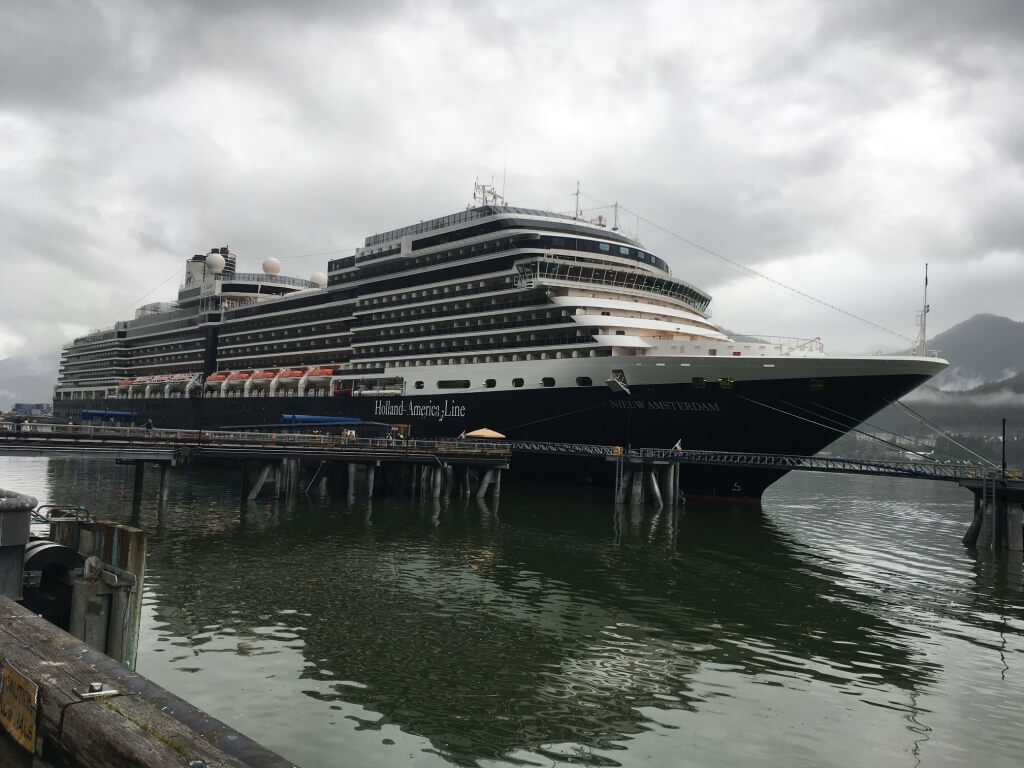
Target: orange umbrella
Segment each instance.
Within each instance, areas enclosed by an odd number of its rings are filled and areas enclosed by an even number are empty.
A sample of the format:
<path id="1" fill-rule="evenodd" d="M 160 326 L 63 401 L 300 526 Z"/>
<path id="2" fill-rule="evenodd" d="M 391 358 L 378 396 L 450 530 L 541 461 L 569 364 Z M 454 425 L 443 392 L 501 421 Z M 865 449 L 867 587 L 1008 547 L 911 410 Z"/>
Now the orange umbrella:
<path id="1" fill-rule="evenodd" d="M 466 437 L 488 438 L 497 439 L 504 438 L 506 436 L 496 431 L 485 427 L 469 432 L 464 433 Z"/>

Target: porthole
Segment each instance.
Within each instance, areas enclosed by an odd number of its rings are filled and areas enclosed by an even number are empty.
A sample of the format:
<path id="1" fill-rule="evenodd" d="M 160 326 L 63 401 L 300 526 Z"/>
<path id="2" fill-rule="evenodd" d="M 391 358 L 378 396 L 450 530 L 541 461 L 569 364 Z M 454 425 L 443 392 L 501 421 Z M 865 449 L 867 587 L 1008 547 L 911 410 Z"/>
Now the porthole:
<path id="1" fill-rule="evenodd" d="M 513 387 L 519 388 L 524 386 L 524 379 L 520 378 L 513 378 L 512 383 Z"/>
<path id="2" fill-rule="evenodd" d="M 543 387 L 555 387 L 555 379 L 552 377 L 543 377 L 541 381 Z"/>
<path id="3" fill-rule="evenodd" d="M 484 385 L 487 388 L 494 388 L 496 385 L 496 380 L 494 379 L 486 379 Z"/>
<path id="4" fill-rule="evenodd" d="M 592 380 L 590 377 L 582 376 L 576 378 L 576 383 L 578 386 L 587 387 L 592 386 Z"/>

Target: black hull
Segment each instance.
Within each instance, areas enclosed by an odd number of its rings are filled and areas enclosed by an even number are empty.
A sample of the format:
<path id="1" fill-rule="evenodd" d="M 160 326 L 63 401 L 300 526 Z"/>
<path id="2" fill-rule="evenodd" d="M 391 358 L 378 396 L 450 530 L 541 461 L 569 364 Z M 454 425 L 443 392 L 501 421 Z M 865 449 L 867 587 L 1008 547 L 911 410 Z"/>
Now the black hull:
<path id="1" fill-rule="evenodd" d="M 355 417 L 363 420 L 406 425 L 410 438 L 449 438 L 486 425 L 511 439 L 624 446 L 638 448 L 669 448 L 679 440 L 685 448 L 760 453 L 812 455 L 929 377 L 923 375 L 831 377 L 816 389 L 805 379 L 738 382 L 730 390 L 711 383 L 702 389 L 686 383 L 631 387 L 629 395 L 603 386 L 453 394 L 447 397 L 256 397 L 89 400 L 59 400 L 54 403 L 55 416 L 79 422 L 83 409 L 135 412 L 137 425 L 151 419 L 157 427 L 210 429 L 280 423 L 283 413 Z M 690 496 L 759 501 L 764 490 L 785 472 L 734 467 L 694 467 L 683 470 L 682 488 Z M 567 482 L 609 482 L 614 471 L 604 459 L 568 460 L 519 454 L 513 460 L 512 473 Z"/>

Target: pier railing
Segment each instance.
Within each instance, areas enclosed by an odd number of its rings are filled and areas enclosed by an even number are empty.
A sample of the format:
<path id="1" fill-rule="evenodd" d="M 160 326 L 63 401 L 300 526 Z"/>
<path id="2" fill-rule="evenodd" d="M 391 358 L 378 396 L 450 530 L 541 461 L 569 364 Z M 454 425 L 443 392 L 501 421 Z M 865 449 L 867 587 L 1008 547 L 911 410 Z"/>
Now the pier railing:
<path id="1" fill-rule="evenodd" d="M 326 433 L 270 432 L 250 432 L 222 430 L 148 429 L 137 427 L 43 424 L 16 424 L 0 421 L 0 450 L 28 449 L 33 446 L 43 453 L 54 453 L 91 446 L 112 448 L 172 452 L 178 456 L 200 453 L 238 454 L 247 451 L 258 453 L 320 453 L 337 452 L 385 455 L 395 458 L 434 455 L 476 456 L 482 458 L 506 458 L 516 453 L 602 458 L 630 463 L 672 463 L 713 466 L 737 466 L 780 471 L 809 471 L 916 478 L 958 482 L 987 477 L 994 468 L 980 464 L 913 460 L 899 461 L 688 449 L 683 450 L 522 440 L 439 439 L 427 440 L 394 440 L 380 437 L 358 438 Z M 1008 477 L 1018 477 L 1018 472 L 1009 472 Z"/>
<path id="2" fill-rule="evenodd" d="M 674 463 L 721 466 L 736 466 L 791 471 L 796 470 L 919 478 L 956 482 L 985 477 L 992 473 L 993 468 L 982 464 L 927 461 L 894 461 L 795 455 L 686 449 L 680 450 L 526 441 L 511 441 L 512 452 L 546 453 L 561 455 L 596 456 L 636 463 Z M 1020 473 L 1010 472 L 1009 477 L 1016 477 Z"/>

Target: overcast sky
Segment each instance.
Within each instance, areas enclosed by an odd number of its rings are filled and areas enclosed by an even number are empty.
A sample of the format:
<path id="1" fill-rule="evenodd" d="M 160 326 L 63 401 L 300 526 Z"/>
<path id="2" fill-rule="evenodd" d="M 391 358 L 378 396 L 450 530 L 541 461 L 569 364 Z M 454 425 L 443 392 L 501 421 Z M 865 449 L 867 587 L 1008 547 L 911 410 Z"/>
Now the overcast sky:
<path id="1" fill-rule="evenodd" d="M 914 337 L 926 262 L 930 264 L 930 336 L 982 311 L 1024 320 L 1024 4 L 1018 0 L 666 2 L 399 2 L 248 1 L 0 0 L 0 226 L 5 280 L 0 312 L 0 357 L 43 355 L 41 364 L 56 366 L 61 345 L 86 331 L 131 317 L 139 303 L 173 299 L 188 256 L 228 244 L 246 271 L 275 255 L 285 273 L 308 277 L 373 233 L 461 210 L 470 202 L 474 178 L 495 183 L 513 205 L 572 212 L 577 179 L 585 210 L 620 202 L 623 228 L 671 264 L 674 274 L 712 292 L 714 320 L 734 332 L 822 338 L 829 353 L 906 349 L 908 342 L 875 326 Z M 736 262 L 872 323 L 861 322 L 730 264 Z"/>

